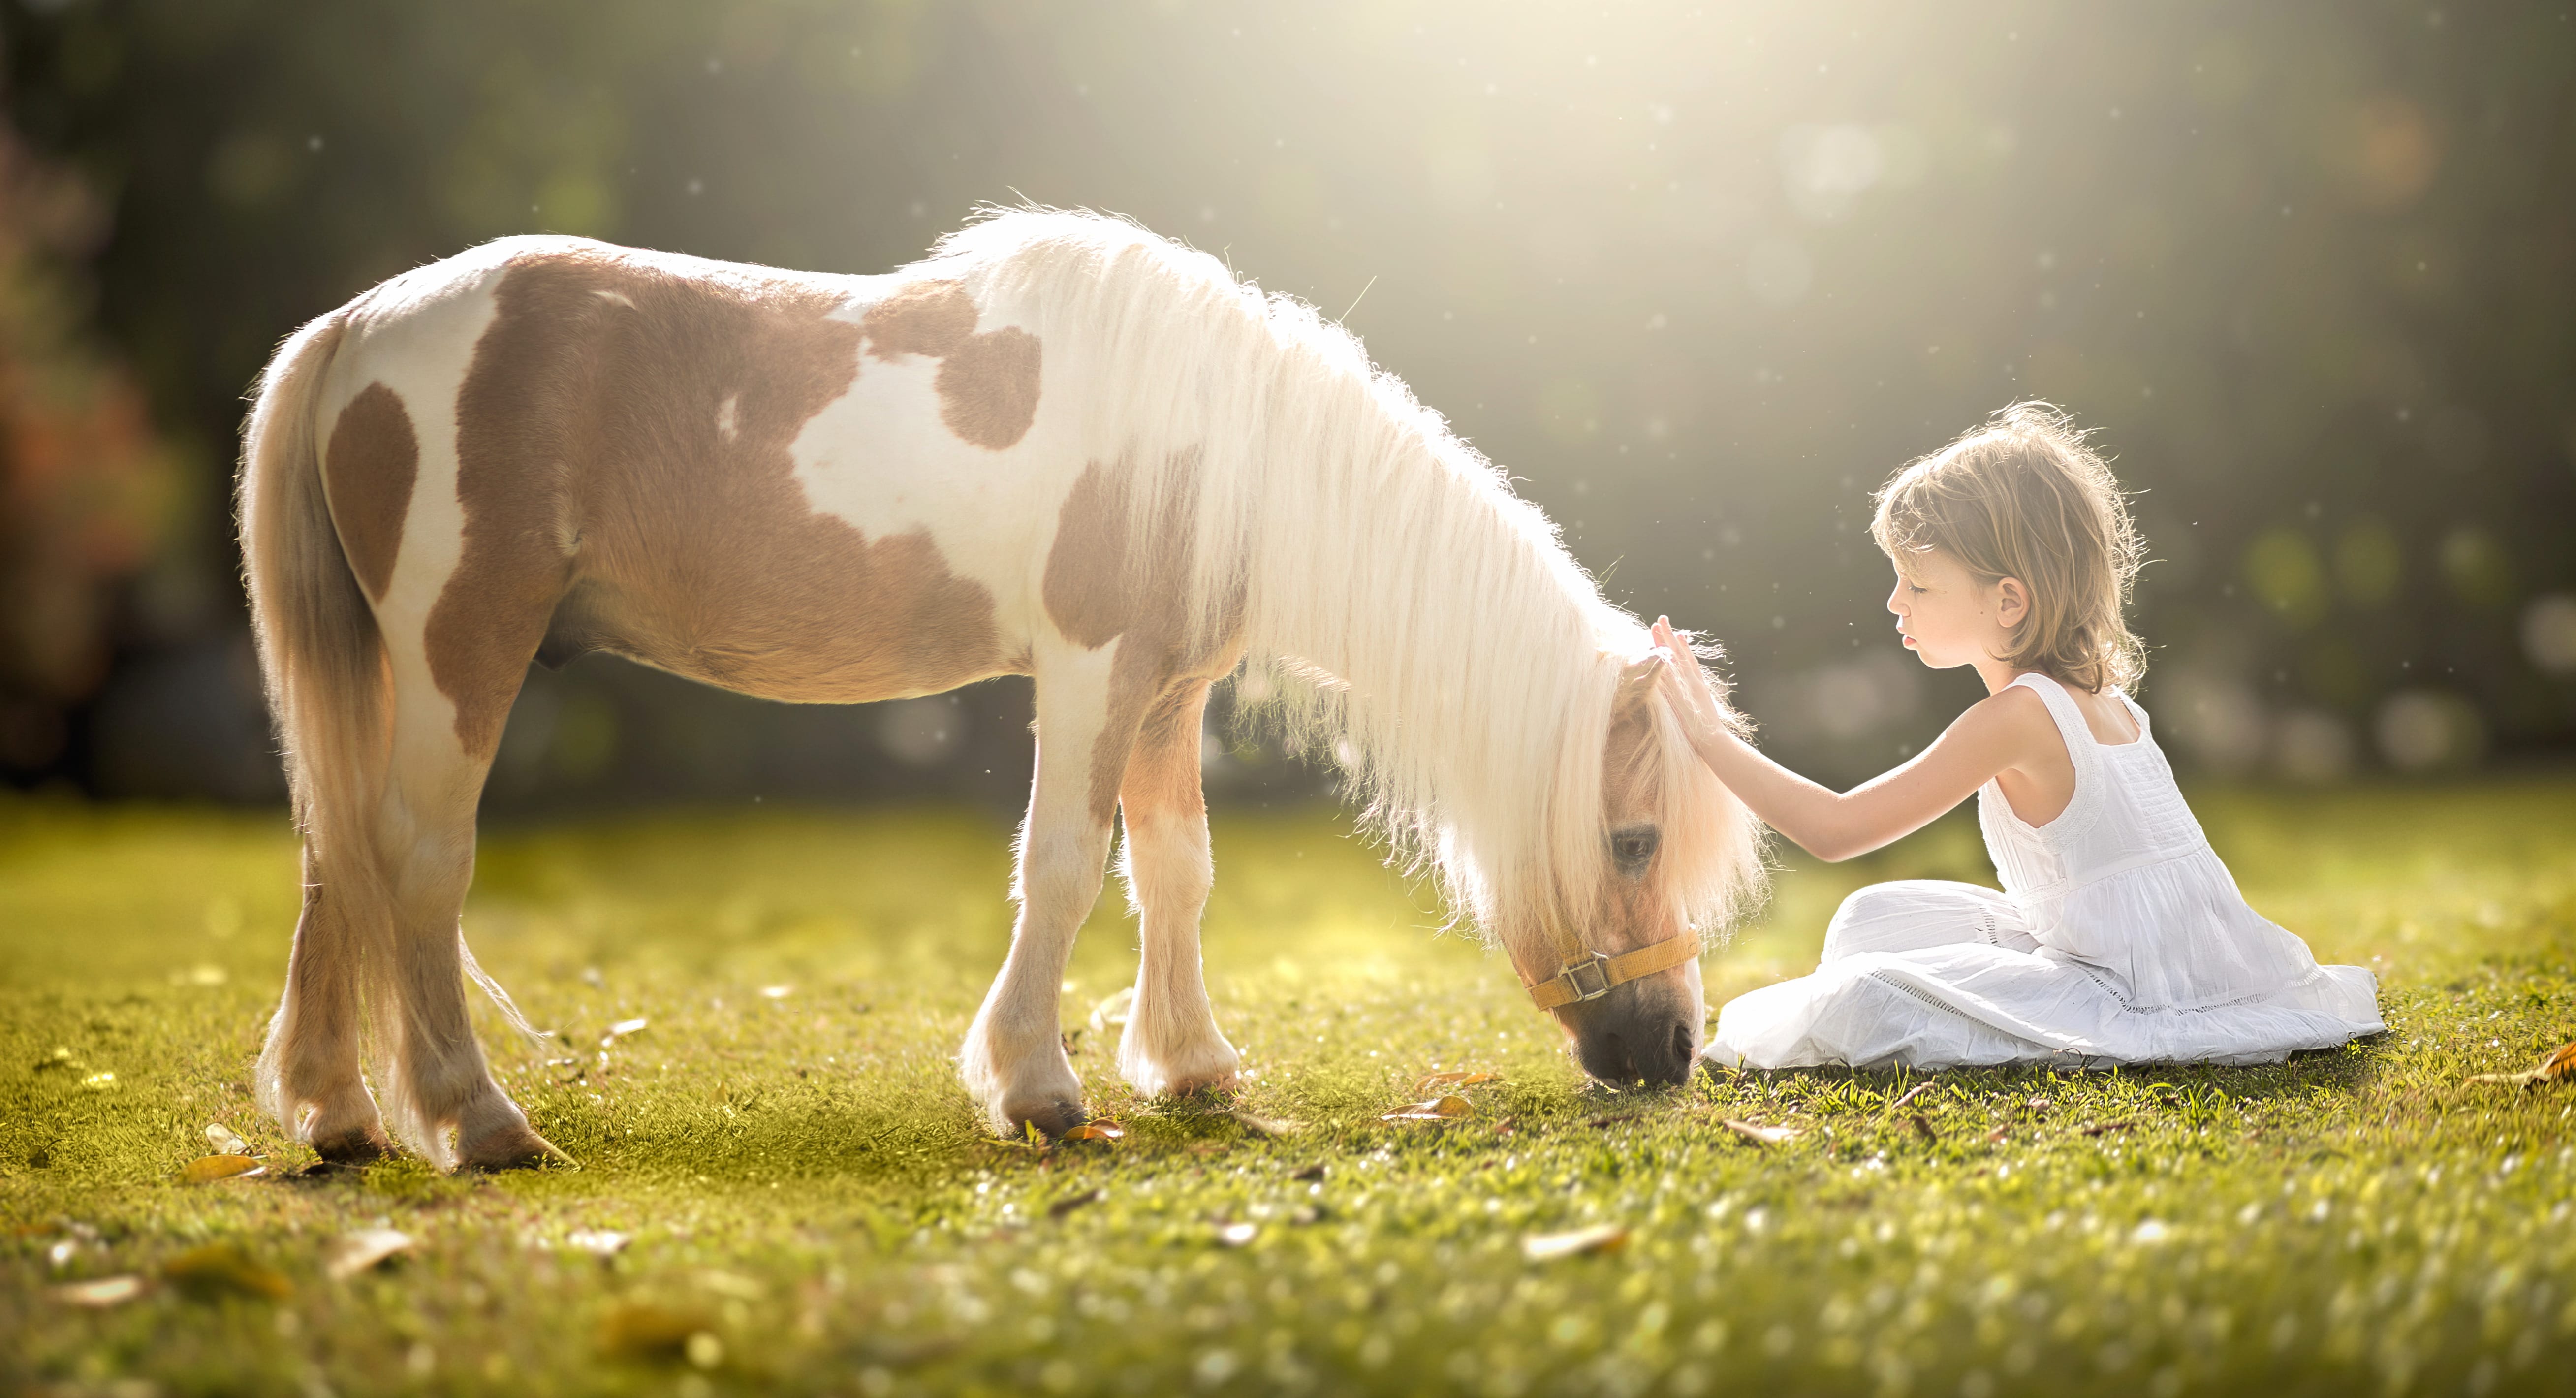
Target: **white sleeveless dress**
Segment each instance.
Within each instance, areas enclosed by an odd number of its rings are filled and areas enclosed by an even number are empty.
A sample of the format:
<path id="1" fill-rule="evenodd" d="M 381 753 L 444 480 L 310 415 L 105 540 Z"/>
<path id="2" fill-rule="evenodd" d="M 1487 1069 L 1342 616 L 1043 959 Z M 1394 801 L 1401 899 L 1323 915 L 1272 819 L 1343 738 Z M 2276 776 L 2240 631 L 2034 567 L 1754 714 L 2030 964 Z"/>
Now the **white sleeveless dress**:
<path id="1" fill-rule="evenodd" d="M 1878 884 L 1855 892 L 1835 914 L 1816 973 L 1754 991 L 1725 1005 L 1704 1056 L 1714 1064 L 1766 1068 L 1837 1064 L 1923 1068 L 2037 1062 L 2089 1067 L 2148 1062 L 2277 1063 L 2293 1050 L 2327 1048 L 2383 1029 L 2372 972 L 2356 966 L 2320 966 L 2302 940 L 2251 910 L 2183 800 L 2142 708 L 2113 690 L 2136 719 L 2140 737 L 2124 745 L 2100 744 L 2059 682 L 2028 673 L 2015 680 L 2044 699 L 2073 758 L 2075 789 L 2067 809 L 2042 827 L 2022 822 L 1993 780 L 1978 791 L 1980 826 L 2005 890 L 1928 879 Z"/>

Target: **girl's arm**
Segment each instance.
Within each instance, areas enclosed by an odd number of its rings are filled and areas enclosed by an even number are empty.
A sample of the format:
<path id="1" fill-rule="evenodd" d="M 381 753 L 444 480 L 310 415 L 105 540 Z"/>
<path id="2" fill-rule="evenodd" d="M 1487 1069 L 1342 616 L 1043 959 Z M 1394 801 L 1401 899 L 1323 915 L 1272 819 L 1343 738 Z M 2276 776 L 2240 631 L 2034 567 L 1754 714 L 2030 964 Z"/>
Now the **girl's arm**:
<path id="1" fill-rule="evenodd" d="M 2046 762 L 2052 747 L 2063 763 L 2063 746 L 2043 700 L 2019 687 L 1995 694 L 1964 712 L 1934 743 L 1911 760 L 1847 792 L 1837 793 L 1772 762 L 1728 727 L 1697 664 L 1678 660 L 1689 653 L 1663 618 L 1653 631 L 1658 644 L 1668 649 L 1660 683 L 1702 761 L 1762 820 L 1820 859 L 1834 863 L 1880 848 L 1930 823 L 2004 770 Z"/>

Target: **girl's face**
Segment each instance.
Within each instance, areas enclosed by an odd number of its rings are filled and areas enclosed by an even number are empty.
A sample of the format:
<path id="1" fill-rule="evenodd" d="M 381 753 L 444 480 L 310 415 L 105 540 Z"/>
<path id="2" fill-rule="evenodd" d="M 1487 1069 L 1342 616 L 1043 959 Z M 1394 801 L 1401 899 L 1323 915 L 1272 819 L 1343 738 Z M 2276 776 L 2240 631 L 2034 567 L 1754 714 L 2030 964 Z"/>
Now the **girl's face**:
<path id="1" fill-rule="evenodd" d="M 1918 653 L 1927 666 L 1939 670 L 1993 662 L 2011 650 L 2011 633 L 2027 615 L 2027 593 L 2018 579 L 2006 578 L 1984 583 L 1948 553 L 1935 550 L 1908 554 L 1896 566 L 1896 582 L 1886 603 L 1908 648 Z"/>

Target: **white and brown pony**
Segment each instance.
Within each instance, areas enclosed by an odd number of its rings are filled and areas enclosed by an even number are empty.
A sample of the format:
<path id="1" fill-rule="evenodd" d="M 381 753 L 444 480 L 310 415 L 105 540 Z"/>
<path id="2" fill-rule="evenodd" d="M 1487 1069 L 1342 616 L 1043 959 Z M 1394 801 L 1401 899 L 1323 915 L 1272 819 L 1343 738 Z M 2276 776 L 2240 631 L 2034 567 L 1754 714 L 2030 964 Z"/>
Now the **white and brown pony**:
<path id="1" fill-rule="evenodd" d="M 1149 1094 L 1228 1085 L 1239 1065 L 1205 994 L 1196 936 L 1213 875 L 1198 772 L 1208 687 L 1248 660 L 1269 675 L 1287 735 L 1339 754 L 1369 826 L 1501 944 L 1597 1078 L 1678 1082 L 1689 1074 L 1705 1015 L 1695 950 L 1760 877 L 1750 818 L 1689 752 L 1662 700 L 1622 677 L 1649 646 L 1498 473 L 1310 307 L 1248 287 L 1210 257 L 1099 216 L 1027 209 L 978 221 L 902 272 L 859 277 L 783 272 L 550 237 L 509 238 L 390 280 L 299 330 L 267 367 L 246 432 L 239 510 L 258 640 L 304 836 L 304 908 L 257 1078 L 268 1110 L 328 1159 L 372 1158 L 398 1138 L 442 1167 L 507 1168 L 552 1153 L 494 1081 L 466 1014 L 468 975 L 517 1018 L 460 938 L 480 789 L 528 665 L 603 650 L 714 685 L 784 701 L 848 703 L 930 694 L 1003 673 L 1035 676 L 1038 767 L 1019 844 L 1014 943 L 961 1049 L 963 1079 L 998 1131 L 1077 1125 L 1085 1096 L 1058 1038 L 1059 979 L 1123 815 L 1122 871 L 1141 920 L 1141 965 L 1119 1069 Z M 370 1041 L 383 1116 L 361 1066 Z"/>

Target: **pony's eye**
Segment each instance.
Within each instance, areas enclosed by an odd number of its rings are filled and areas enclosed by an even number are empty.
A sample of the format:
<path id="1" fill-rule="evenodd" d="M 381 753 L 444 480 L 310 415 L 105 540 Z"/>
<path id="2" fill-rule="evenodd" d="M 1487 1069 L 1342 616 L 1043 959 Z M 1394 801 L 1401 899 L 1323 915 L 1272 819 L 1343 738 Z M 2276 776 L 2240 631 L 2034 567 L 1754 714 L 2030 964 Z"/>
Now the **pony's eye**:
<path id="1" fill-rule="evenodd" d="M 1633 877 L 1642 873 L 1659 846 L 1659 832 L 1651 826 L 1626 829 L 1614 832 L 1611 837 L 1611 849 L 1615 866 L 1622 875 Z"/>

